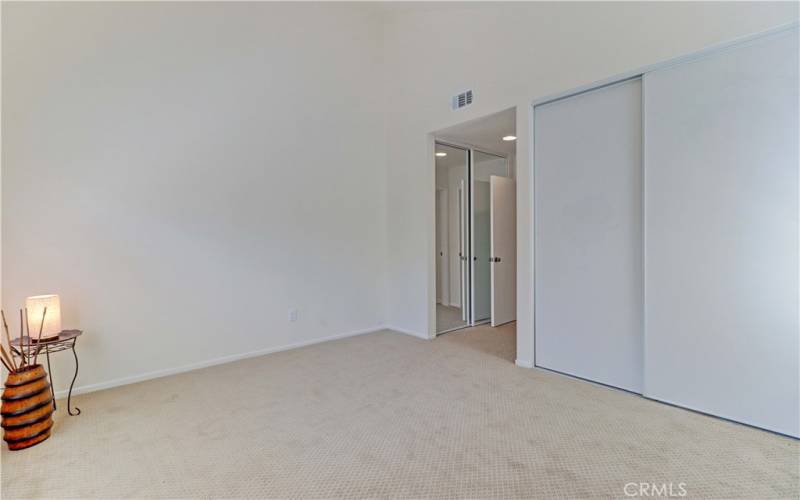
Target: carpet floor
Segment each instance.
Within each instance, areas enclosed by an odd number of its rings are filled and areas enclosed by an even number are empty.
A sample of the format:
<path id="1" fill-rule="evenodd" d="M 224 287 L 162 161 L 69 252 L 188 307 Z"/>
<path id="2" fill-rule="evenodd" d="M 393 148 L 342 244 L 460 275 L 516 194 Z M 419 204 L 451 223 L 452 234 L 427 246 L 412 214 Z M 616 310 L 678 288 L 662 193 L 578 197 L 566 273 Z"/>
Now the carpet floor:
<path id="1" fill-rule="evenodd" d="M 626 393 L 548 372 L 514 366 L 514 324 L 498 328 L 480 327 L 457 331 L 429 341 L 386 331 L 326 343 L 79 396 L 74 400 L 84 414 L 69 418 L 60 404 L 53 436 L 43 444 L 21 452 L 2 451 L 2 498 L 16 498 L 626 498 L 626 493 L 639 491 L 638 483 L 671 485 L 674 496 L 686 491 L 686 498 L 798 498 L 800 444 L 795 440 L 651 401 Z"/>

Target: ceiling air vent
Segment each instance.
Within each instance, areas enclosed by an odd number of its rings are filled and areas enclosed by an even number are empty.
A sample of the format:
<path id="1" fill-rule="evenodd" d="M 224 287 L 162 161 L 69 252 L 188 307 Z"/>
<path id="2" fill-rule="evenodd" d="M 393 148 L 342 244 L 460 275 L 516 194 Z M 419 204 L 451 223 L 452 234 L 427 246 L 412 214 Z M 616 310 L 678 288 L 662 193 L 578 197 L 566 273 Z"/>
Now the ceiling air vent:
<path id="1" fill-rule="evenodd" d="M 473 90 L 468 90 L 452 97 L 452 110 L 460 109 L 473 103 Z"/>

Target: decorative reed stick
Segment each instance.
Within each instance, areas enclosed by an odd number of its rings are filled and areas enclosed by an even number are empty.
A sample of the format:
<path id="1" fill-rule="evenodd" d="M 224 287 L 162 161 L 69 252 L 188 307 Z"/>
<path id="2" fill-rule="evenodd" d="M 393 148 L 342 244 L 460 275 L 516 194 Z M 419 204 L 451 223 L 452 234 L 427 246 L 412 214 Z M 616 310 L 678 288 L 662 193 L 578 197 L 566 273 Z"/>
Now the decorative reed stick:
<path id="1" fill-rule="evenodd" d="M 3 346 L 1 344 L 0 346 L 0 360 L 2 360 L 4 365 L 8 368 L 10 373 L 15 373 L 16 371 L 17 370 L 11 368 L 12 365 L 13 367 L 13 362 L 9 361 L 12 359 L 5 350 Z"/>
<path id="2" fill-rule="evenodd" d="M 13 350 L 11 346 L 11 339 L 8 327 L 4 313 L 1 309 L 0 314 L 2 316 L 2 320 L 5 334 L 9 347 L 9 354 L 12 354 L 11 359 L 14 370 L 12 371 L 16 371 L 17 367 L 16 363 L 13 356 Z"/>
<path id="3" fill-rule="evenodd" d="M 43 312 L 42 318 L 40 323 L 40 327 L 37 339 L 37 349 L 35 353 L 33 361 L 33 365 L 37 365 L 36 364 L 38 358 L 38 355 L 41 349 L 40 342 L 41 342 L 41 338 L 43 327 L 44 320 L 47 312 L 47 308 L 45 305 Z"/>
<path id="4" fill-rule="evenodd" d="M 13 366 L 13 363 L 11 363 L 10 358 L 7 351 L 5 350 L 4 346 L 0 345 L 0 356 L 2 356 L 2 359 Z"/>
<path id="5" fill-rule="evenodd" d="M 11 373 L 15 373 L 15 372 L 8 364 L 5 360 L 5 357 L 0 357 L 0 361 L 1 361 L 3 366 Z"/>
<path id="6" fill-rule="evenodd" d="M 31 349 L 31 342 L 32 340 L 30 332 L 29 323 L 29 313 L 27 307 L 25 309 L 25 321 L 26 325 L 27 343 L 27 353 L 28 357 L 30 357 Z"/>
<path id="7" fill-rule="evenodd" d="M 23 311 L 24 310 L 20 309 L 20 331 L 19 344 L 21 356 L 21 360 L 20 367 L 21 367 L 27 364 L 27 361 L 25 356 L 24 343 L 24 330 Z"/>

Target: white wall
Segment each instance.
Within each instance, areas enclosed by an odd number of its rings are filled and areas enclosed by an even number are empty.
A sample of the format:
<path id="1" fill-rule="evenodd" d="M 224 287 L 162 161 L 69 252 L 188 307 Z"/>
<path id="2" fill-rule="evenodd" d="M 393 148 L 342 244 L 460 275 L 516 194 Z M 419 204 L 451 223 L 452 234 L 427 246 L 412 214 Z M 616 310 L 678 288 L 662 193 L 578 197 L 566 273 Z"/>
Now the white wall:
<path id="1" fill-rule="evenodd" d="M 4 3 L 2 32 L 3 68 L 2 296 L 4 309 L 14 314 L 27 295 L 52 292 L 61 294 L 65 326 L 86 330 L 78 345 L 81 364 L 77 386 L 92 386 L 230 355 L 277 348 L 378 326 L 385 320 L 386 218 L 380 20 L 366 6 L 262 3 Z M 72 356 L 55 355 L 56 390 L 65 389 L 71 376 Z M 299 308 L 299 321 L 288 323 L 290 307 Z"/>
<path id="2" fill-rule="evenodd" d="M 531 359 L 529 105 L 532 99 L 798 19 L 796 3 L 586 3 L 470 3 L 385 5 L 242 3 L 115 3 L 111 4 L 3 3 L 2 298 L 4 309 L 15 310 L 27 295 L 51 291 L 62 294 L 65 326 L 82 328 L 80 386 L 105 383 L 224 356 L 306 342 L 384 323 L 427 338 L 431 325 L 434 266 L 434 176 L 430 132 L 512 106 L 517 106 L 518 164 L 518 352 L 523 365 Z M 475 91 L 475 104 L 464 110 L 451 112 L 448 97 L 467 86 Z M 72 361 L 60 355 L 56 366 L 57 389 L 64 388 Z M 287 323 L 287 309 L 299 307 L 299 322 Z"/>
<path id="3" fill-rule="evenodd" d="M 387 121 L 388 153 L 388 226 L 393 228 L 388 246 L 390 323 L 423 336 L 429 336 L 434 250 L 433 230 L 434 197 L 429 132 L 513 106 L 517 106 L 517 160 L 518 294 L 517 356 L 520 364 L 529 365 L 533 359 L 531 275 L 531 199 L 529 106 L 532 100 L 697 50 L 701 48 L 798 20 L 798 5 L 790 3 L 619 3 L 492 3 L 416 5 L 399 7 L 388 23 L 385 37 L 387 65 L 387 90 L 392 97 Z M 475 104 L 459 111 L 450 111 L 449 96 L 466 88 L 475 90 Z"/>

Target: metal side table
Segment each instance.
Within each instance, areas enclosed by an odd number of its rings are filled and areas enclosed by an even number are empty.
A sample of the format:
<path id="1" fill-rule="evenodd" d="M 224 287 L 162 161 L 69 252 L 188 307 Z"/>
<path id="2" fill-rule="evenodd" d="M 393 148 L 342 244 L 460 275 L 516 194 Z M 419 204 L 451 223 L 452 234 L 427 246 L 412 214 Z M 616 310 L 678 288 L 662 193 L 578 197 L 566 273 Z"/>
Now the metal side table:
<path id="1" fill-rule="evenodd" d="M 75 381 L 77 377 L 79 365 L 75 347 L 77 339 L 82 334 L 82 330 L 64 330 L 56 337 L 38 342 L 32 340 L 25 336 L 20 339 L 19 337 L 11 341 L 11 348 L 14 354 L 20 357 L 24 357 L 27 362 L 31 362 L 37 352 L 45 355 L 47 362 L 47 368 L 53 400 L 54 409 L 57 409 L 54 390 L 53 378 L 50 363 L 50 354 L 64 350 L 71 349 L 75 360 L 75 370 L 73 378 L 69 388 L 67 406 L 67 411 L 70 416 L 78 416 L 82 411 L 76 406 L 74 414 L 71 408 L 71 395 Z"/>

